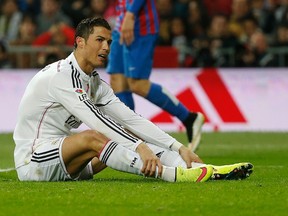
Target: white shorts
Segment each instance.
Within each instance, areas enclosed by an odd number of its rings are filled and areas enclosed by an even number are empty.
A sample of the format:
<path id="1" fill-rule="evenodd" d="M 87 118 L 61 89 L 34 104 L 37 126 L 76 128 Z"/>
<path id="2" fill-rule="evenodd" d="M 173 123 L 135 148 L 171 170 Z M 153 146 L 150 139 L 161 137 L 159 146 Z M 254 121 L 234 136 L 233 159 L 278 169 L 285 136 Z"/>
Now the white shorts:
<path id="1" fill-rule="evenodd" d="M 28 164 L 21 167 L 17 168 L 17 172 L 19 180 L 24 181 L 57 181 L 80 180 L 89 179 L 93 178 L 93 174 L 91 162 L 82 170 L 78 177 L 72 178 L 67 171 L 64 163 L 62 157 L 62 144 L 65 137 L 63 138 L 48 139 L 38 140 L 37 145 L 38 146 L 34 151 L 32 155 L 31 162 Z"/>

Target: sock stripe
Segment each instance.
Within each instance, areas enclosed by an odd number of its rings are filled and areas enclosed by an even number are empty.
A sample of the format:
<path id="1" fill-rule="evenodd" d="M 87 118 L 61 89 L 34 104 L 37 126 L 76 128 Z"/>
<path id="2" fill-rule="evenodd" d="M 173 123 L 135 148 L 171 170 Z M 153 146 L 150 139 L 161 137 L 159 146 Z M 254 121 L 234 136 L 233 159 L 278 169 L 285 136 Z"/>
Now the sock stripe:
<path id="1" fill-rule="evenodd" d="M 118 144 L 114 142 L 111 142 L 105 151 L 102 157 L 101 161 L 106 164 L 107 162 L 107 161 L 114 150 L 117 146 Z"/>
<path id="2" fill-rule="evenodd" d="M 177 180 L 177 167 L 175 167 L 175 175 L 174 182 L 178 181 Z"/>

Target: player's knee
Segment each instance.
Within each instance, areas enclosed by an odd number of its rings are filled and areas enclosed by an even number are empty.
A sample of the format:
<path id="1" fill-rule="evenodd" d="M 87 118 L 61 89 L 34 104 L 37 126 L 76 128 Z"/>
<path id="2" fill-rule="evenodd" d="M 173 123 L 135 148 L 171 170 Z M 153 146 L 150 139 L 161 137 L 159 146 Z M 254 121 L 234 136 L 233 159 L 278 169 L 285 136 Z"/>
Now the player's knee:
<path id="1" fill-rule="evenodd" d="M 110 85 L 114 91 L 114 92 L 118 92 L 121 91 L 121 86 L 116 78 L 111 78 L 110 81 Z"/>
<path id="2" fill-rule="evenodd" d="M 130 89 L 129 88 L 126 78 L 125 79 L 124 75 L 120 74 L 114 74 L 110 76 L 110 84 L 115 93 L 126 91 Z"/>
<path id="3" fill-rule="evenodd" d="M 134 80 L 130 80 L 129 85 L 129 87 L 132 92 L 141 96 L 146 96 L 149 90 L 148 85 L 146 85 L 146 83 L 140 80 L 136 80 L 132 79 Z"/>
<path id="4" fill-rule="evenodd" d="M 109 141 L 109 138 L 99 132 L 95 130 L 87 130 L 83 133 L 83 137 L 85 141 L 92 149 L 98 149 L 96 150 L 102 149 L 105 144 Z"/>

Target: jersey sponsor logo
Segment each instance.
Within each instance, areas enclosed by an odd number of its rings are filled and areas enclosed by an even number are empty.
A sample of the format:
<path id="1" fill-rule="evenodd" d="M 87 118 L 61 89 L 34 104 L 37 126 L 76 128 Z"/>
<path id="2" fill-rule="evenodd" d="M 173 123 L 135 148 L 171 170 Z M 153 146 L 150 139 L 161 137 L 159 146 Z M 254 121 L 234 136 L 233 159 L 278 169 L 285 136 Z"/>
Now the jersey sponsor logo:
<path id="1" fill-rule="evenodd" d="M 82 121 L 81 121 L 73 115 L 71 115 L 71 117 L 70 115 L 66 121 L 65 120 L 65 125 L 66 127 L 71 129 L 72 128 L 78 128 L 82 123 Z"/>

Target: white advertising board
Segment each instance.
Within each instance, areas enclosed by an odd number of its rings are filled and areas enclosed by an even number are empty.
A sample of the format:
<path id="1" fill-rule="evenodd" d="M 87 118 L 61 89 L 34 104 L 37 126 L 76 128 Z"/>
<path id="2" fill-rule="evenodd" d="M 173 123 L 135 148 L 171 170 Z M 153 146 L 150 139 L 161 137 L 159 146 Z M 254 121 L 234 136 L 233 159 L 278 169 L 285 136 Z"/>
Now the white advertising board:
<path id="1" fill-rule="evenodd" d="M 191 110 L 203 112 L 206 118 L 204 127 L 204 131 L 288 131 L 288 72 L 284 69 L 197 69 L 154 69 L 151 77 L 151 81 L 162 85 L 171 93 L 176 96 L 179 100 Z M 18 106 L 26 86 L 37 70 L 0 70 L 0 94 L 1 100 L 0 111 L 0 132 L 12 132 L 15 126 L 17 117 Z M 136 108 L 136 112 L 149 119 L 166 131 L 180 131 L 184 129 L 180 121 L 144 99 L 134 95 Z M 109 83 L 109 77 L 103 70 L 99 70 L 100 76 Z"/>

